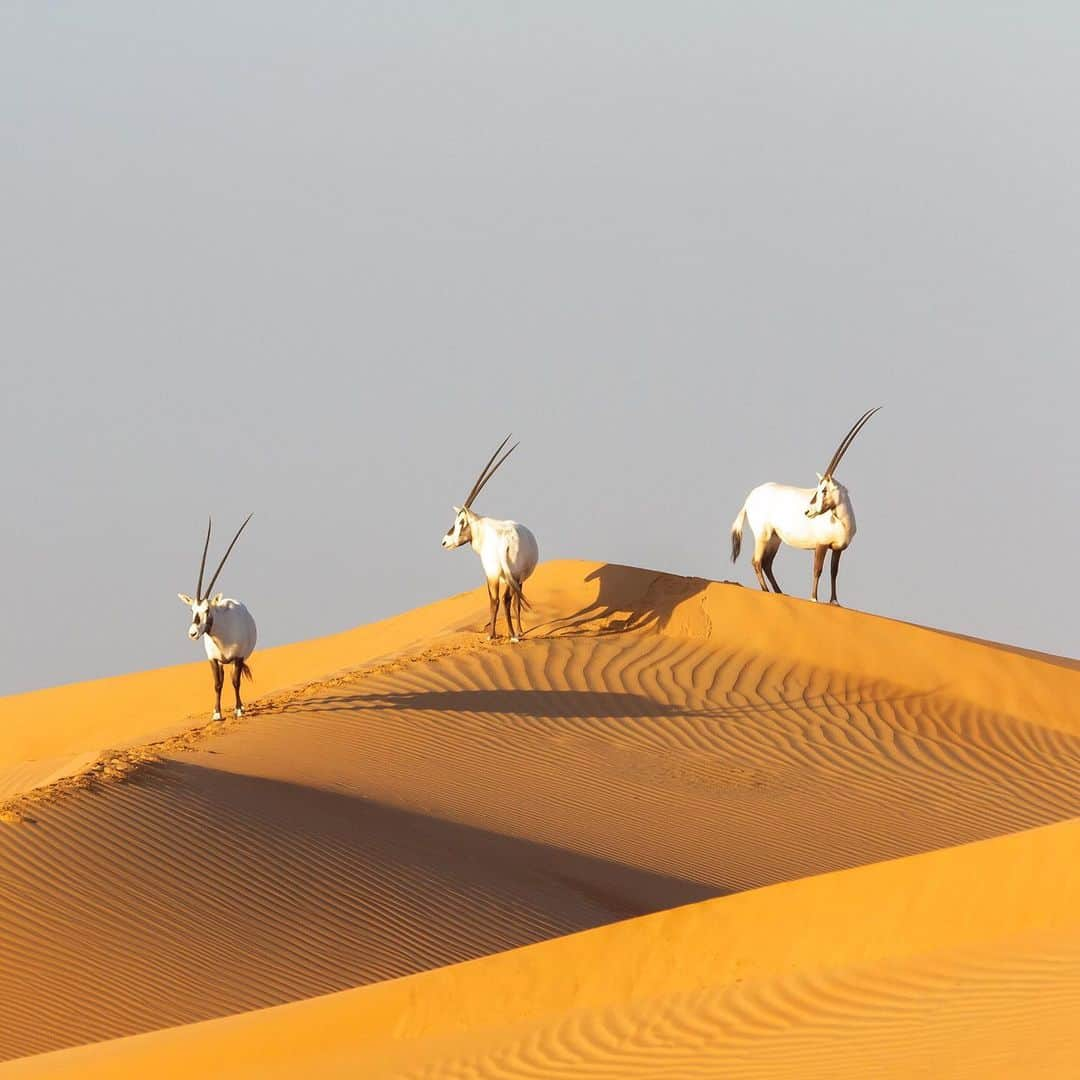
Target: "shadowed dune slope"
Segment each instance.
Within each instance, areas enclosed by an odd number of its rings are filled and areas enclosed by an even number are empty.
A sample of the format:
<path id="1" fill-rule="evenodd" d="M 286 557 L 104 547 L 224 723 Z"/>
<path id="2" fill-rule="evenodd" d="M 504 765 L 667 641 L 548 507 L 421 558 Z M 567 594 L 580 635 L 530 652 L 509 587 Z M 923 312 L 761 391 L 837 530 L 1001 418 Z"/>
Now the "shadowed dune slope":
<path id="1" fill-rule="evenodd" d="M 954 1078 L 1074 1076 L 1080 1046 L 1080 870 L 1080 822 L 1070 822 L 985 842 L 778 885 L 648 916 L 424 974 L 282 1007 L 25 1060 L 8 1067 L 11 1078 L 221 1075 L 274 1077 L 296 1075 L 434 1078 L 687 1078 L 723 1076 L 790 1078 L 948 1076 Z"/>
<path id="2" fill-rule="evenodd" d="M 1068 662 L 738 587 L 620 567 L 568 562 L 542 565 L 530 585 L 532 633 L 520 646 L 489 644 L 476 632 L 487 613 L 482 589 L 337 638 L 284 648 L 245 720 L 197 727 L 127 777 L 66 795 L 42 788 L 20 823 L 0 828 L 0 1056 L 8 1058 L 240 1012 L 396 977 L 713 896 L 719 913 L 741 892 L 1062 822 L 1080 811 L 1080 673 Z M 729 1007 L 756 1032 L 754 994 L 775 995 L 830 1031 L 848 1021 L 829 1012 L 863 987 L 879 1004 L 882 1038 L 905 1040 L 920 1011 L 893 984 L 938 986 L 942 1017 L 966 1009 L 958 985 L 1001 1005 L 1000 1030 L 1038 1023 L 1004 985 L 1050 985 L 1069 965 L 1043 937 L 1036 901 L 1026 923 L 1018 901 L 1005 915 L 993 960 L 964 960 L 964 936 L 933 938 L 934 969 L 900 946 L 933 928 L 903 932 L 895 950 L 847 954 L 838 939 L 820 943 L 813 970 L 828 971 L 817 1014 L 782 967 L 707 982 L 647 986 L 613 955 L 611 979 L 637 987 L 614 1026 L 656 1025 L 658 1043 L 679 1042 L 681 1016 L 710 1046 Z M 29 746 L 91 760 L 123 731 L 134 745 L 189 726 L 181 715 L 206 694 L 202 665 L 113 681 L 117 707 L 103 682 L 8 700 L 4 767 L 36 784 Z M 800 908 L 759 900 L 765 924 L 746 940 L 749 962 L 771 932 L 790 937 L 804 917 Z M 935 892 L 932 911 L 965 910 L 976 876 Z M 902 902 L 920 882 L 913 871 L 894 880 Z M 633 1075 L 618 1057 L 596 1075 Z M 1016 953 L 1008 944 L 1012 931 L 1036 934 Z M 523 1039 L 571 1038 L 540 1025 Z M 693 1007 L 667 997 L 685 992 L 707 996 Z M 867 901 L 837 897 L 851 919 Z M 514 1013 L 504 1023 L 539 1023 L 536 1013 Z M 143 719 L 133 705 L 145 694 L 151 702 Z"/>
<path id="3" fill-rule="evenodd" d="M 0 995 L 4 1002 L 0 1052 L 4 1058 L 250 1009 L 451 963 L 710 895 L 714 890 L 335 793 L 215 771 L 180 761 L 152 765 L 137 781 L 41 807 L 33 825 L 0 830 Z"/>

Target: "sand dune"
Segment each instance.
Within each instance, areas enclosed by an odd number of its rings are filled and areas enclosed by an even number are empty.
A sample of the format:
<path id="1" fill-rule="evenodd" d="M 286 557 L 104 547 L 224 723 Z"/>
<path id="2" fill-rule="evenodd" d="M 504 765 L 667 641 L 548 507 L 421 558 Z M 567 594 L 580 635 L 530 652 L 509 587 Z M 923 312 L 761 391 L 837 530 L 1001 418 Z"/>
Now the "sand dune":
<path id="1" fill-rule="evenodd" d="M 652 1077 L 751 1076 L 796 1077 L 1074 1075 L 1080 1040 L 1075 1018 L 1080 1007 L 1080 822 L 1069 822 L 995 840 L 801 880 L 648 916 L 448 968 L 305 1002 L 32 1059 L 10 1066 L 12 1077 L 214 1074 L 224 1067 L 237 1074 L 399 1077 Z"/>
<path id="2" fill-rule="evenodd" d="M 599 564 L 545 563 L 532 582 L 534 633 L 517 648 L 480 637 L 487 602 L 480 590 L 344 635 L 257 654 L 260 697 L 245 720 L 210 726 L 192 719 L 208 700 L 204 664 L 0 700 L 0 769 L 11 826 L 0 829 L 0 1055 L 9 1058 L 241 1013 L 225 1020 L 32 1059 L 7 1068 L 89 1075 L 88 1068 L 141 1070 L 157 1054 L 228 1061 L 238 1069 L 352 1068 L 378 1059 L 386 1075 L 696 1076 L 737 1067 L 740 1075 L 834 1075 L 839 1045 L 857 1076 L 906 1061 L 934 1075 L 950 1051 L 989 1074 L 1078 1004 L 1077 879 L 1068 862 L 1080 800 L 1080 673 L 1071 662 L 716 583 Z M 480 957 L 485 959 L 304 1003 L 307 998 Z M 1018 1063 L 1064 1061 L 1061 1038 Z M 281 1057 L 252 1056 L 242 1045 L 249 1036 L 277 1047 Z"/>

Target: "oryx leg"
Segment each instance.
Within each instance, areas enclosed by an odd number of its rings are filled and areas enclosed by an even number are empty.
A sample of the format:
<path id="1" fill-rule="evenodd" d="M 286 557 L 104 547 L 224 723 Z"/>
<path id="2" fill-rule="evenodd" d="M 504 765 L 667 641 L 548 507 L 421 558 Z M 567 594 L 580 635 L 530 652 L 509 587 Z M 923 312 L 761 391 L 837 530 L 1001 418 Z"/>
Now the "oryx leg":
<path id="1" fill-rule="evenodd" d="M 825 556 L 828 549 L 827 546 L 821 545 L 814 548 L 812 590 L 811 597 L 811 601 L 818 602 L 818 589 L 819 579 L 824 566 Z"/>
<path id="2" fill-rule="evenodd" d="M 233 661 L 233 671 L 232 680 L 235 698 L 235 716 L 239 718 L 243 715 L 243 708 L 241 698 L 240 686 L 244 661 L 239 659 Z"/>
<path id="3" fill-rule="evenodd" d="M 762 562 L 763 570 L 775 593 L 782 594 L 782 590 L 779 585 L 772 571 L 772 566 L 781 545 L 781 541 L 779 535 L 773 534 L 768 543 L 765 550 Z"/>
<path id="4" fill-rule="evenodd" d="M 839 606 L 836 590 L 836 585 L 839 565 L 842 549 L 833 549 L 830 563 L 831 589 L 830 603 Z"/>
<path id="5" fill-rule="evenodd" d="M 502 597 L 508 636 L 511 640 L 516 642 L 517 638 L 512 617 L 512 606 L 513 594 L 510 586 L 507 582 L 502 589 L 504 589 Z"/>
<path id="6" fill-rule="evenodd" d="M 755 535 L 755 548 L 752 560 L 752 565 L 762 591 L 769 592 L 769 588 L 762 571 L 763 558 L 764 558 L 769 542 L 772 538 L 771 533 L 767 536 L 763 531 L 762 535 Z"/>
<path id="7" fill-rule="evenodd" d="M 514 601 L 516 613 L 518 631 L 517 632 L 517 638 L 519 639 L 524 636 L 524 632 L 522 622 L 522 611 L 523 595 L 520 586 L 515 594 Z"/>
<path id="8" fill-rule="evenodd" d="M 215 689 L 215 705 L 214 712 L 212 716 L 212 720 L 221 720 L 221 696 L 224 680 L 224 671 L 223 664 L 218 660 L 210 660 L 213 673 Z"/>
<path id="9" fill-rule="evenodd" d="M 499 581 L 497 580 L 493 583 L 488 581 L 488 587 L 490 606 L 490 617 L 489 640 L 495 640 L 499 601 Z"/>

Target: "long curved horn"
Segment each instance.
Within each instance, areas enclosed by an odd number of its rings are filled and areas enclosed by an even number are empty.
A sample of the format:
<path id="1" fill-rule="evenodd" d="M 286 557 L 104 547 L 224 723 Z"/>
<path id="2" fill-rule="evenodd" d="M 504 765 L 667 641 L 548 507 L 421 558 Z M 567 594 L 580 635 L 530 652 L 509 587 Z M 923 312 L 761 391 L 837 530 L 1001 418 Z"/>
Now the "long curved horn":
<path id="1" fill-rule="evenodd" d="M 212 519 L 208 516 L 208 527 L 200 567 L 197 587 L 195 595 L 197 601 L 202 599 L 202 585 L 212 526 Z"/>
<path id="2" fill-rule="evenodd" d="M 214 586 L 219 575 L 236 542 L 253 515 L 249 514 L 238 530 L 220 562 L 206 590 L 206 598 L 212 594 Z"/>
<path id="3" fill-rule="evenodd" d="M 482 470 L 473 485 L 463 505 L 468 508 L 479 492 L 485 481 L 488 471 L 495 459 L 512 436 L 508 435 L 496 450 Z"/>
<path id="4" fill-rule="evenodd" d="M 831 478 L 836 468 L 854 439 L 862 428 L 875 413 L 880 410 L 882 406 L 877 406 L 864 413 L 852 427 L 839 445 L 823 475 Z"/>
<path id="5" fill-rule="evenodd" d="M 508 434 L 484 467 L 463 505 L 465 509 L 470 509 L 472 503 L 497 470 L 516 448 L 519 444 L 515 443 L 496 463 L 496 459 L 506 445 L 511 436 Z"/>

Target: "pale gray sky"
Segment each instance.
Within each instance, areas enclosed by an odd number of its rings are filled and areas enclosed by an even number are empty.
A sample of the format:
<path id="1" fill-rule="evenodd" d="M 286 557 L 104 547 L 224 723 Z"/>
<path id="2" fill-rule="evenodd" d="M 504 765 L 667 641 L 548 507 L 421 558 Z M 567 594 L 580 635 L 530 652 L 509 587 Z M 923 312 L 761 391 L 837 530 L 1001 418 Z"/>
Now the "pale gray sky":
<path id="1" fill-rule="evenodd" d="M 861 526 L 841 571 L 841 599 L 872 612 L 1075 655 L 1078 343 L 1080 15 L 1074 4 L 599 2 L 281 3 L 9 2 L 0 7 L 0 175 L 3 179 L 0 429 L 4 614 L 0 621 L 0 694 L 199 658 L 175 592 L 192 590 L 206 513 L 213 511 L 223 542 L 249 509 L 256 513 L 220 583 L 255 611 L 263 646 L 333 632 L 479 585 L 475 556 L 441 551 L 438 541 L 484 458 L 509 429 L 523 442 L 476 508 L 529 523 L 545 557 L 587 557 L 752 583 L 747 557 L 730 567 L 727 530 L 749 488 L 768 479 L 808 484 L 863 408 L 884 402 L 842 468 Z M 810 556 L 785 551 L 776 566 L 785 589 L 806 595 Z"/>

